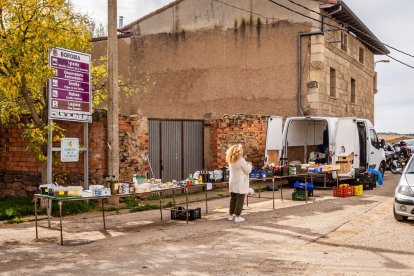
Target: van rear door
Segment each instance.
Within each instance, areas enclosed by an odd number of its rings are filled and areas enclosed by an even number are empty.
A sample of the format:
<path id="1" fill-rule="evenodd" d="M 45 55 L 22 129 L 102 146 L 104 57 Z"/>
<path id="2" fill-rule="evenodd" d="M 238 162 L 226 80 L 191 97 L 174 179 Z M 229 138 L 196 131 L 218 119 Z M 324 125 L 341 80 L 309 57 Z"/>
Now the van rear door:
<path id="1" fill-rule="evenodd" d="M 265 165 L 273 163 L 277 165 L 280 159 L 282 151 L 282 121 L 283 121 L 282 117 L 274 116 L 269 116 L 268 121 L 266 134 L 265 157 Z"/>
<path id="2" fill-rule="evenodd" d="M 335 163 L 339 164 L 341 168 L 339 172 L 339 176 L 344 177 L 355 177 L 355 168 L 359 168 L 359 141 L 357 124 L 356 119 L 352 118 L 339 118 L 338 121 L 335 138 L 335 148 L 334 157 Z"/>

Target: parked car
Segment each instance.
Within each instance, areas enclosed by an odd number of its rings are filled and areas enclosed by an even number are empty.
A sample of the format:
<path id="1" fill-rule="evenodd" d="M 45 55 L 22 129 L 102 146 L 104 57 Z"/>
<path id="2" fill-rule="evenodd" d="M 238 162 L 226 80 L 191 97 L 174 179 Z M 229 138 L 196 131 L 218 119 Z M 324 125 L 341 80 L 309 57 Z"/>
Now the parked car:
<path id="1" fill-rule="evenodd" d="M 406 221 L 410 217 L 414 217 L 414 164 L 413 157 L 411 157 L 401 176 L 400 181 L 395 191 L 393 211 L 395 219 L 398 221 Z"/>
<path id="2" fill-rule="evenodd" d="M 406 140 L 402 140 L 402 142 L 405 142 L 407 147 L 411 150 L 412 153 L 414 153 L 414 139 L 408 139 Z"/>

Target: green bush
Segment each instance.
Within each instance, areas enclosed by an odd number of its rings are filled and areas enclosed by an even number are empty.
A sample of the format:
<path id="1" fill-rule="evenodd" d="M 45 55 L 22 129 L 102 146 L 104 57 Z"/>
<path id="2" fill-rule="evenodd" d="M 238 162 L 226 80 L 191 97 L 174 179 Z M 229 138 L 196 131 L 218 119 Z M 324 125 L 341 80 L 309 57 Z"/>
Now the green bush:
<path id="1" fill-rule="evenodd" d="M 63 202 L 62 209 L 62 216 L 72 215 L 77 214 L 83 213 L 90 212 L 97 209 L 97 203 L 95 200 L 91 200 L 90 199 L 89 204 L 84 201 L 71 201 Z M 54 201 L 52 207 L 52 216 L 59 216 L 59 208 L 58 203 Z"/>
<path id="2" fill-rule="evenodd" d="M 15 218 L 32 215 L 34 215 L 34 207 L 33 198 L 15 198 L 13 199 L 0 199 L 0 220 L 11 220 Z M 46 212 L 39 210 L 39 214 L 43 214 Z"/>

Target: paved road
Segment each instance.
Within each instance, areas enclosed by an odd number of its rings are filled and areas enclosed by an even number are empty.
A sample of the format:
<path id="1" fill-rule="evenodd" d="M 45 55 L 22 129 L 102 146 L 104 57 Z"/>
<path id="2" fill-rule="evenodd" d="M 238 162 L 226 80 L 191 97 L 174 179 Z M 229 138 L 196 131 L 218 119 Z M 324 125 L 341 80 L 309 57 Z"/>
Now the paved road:
<path id="1" fill-rule="evenodd" d="M 33 223 L 0 226 L 0 274 L 37 274 L 134 275 L 354 275 L 414 275 L 414 242 L 412 236 L 413 222 L 397 223 L 392 216 L 393 191 L 400 177 L 387 174 L 384 185 L 365 193 L 363 197 L 341 198 L 332 198 L 329 191 L 315 191 L 315 201 L 309 203 L 280 200 L 279 193 L 276 202 L 276 210 L 272 210 L 272 201 L 264 199 L 252 199 L 245 213 L 247 221 L 239 224 L 227 221 L 226 208 L 212 210 L 218 205 L 227 206 L 228 199 L 210 202 L 210 214 L 189 225 L 175 221 L 159 221 L 157 211 L 108 216 L 109 230 L 103 232 L 100 215 L 96 213 L 65 218 L 65 238 L 71 241 L 72 246 L 58 246 L 58 231 L 40 228 L 40 241 L 33 241 L 34 230 Z M 56 221 L 52 227 L 58 227 Z"/>

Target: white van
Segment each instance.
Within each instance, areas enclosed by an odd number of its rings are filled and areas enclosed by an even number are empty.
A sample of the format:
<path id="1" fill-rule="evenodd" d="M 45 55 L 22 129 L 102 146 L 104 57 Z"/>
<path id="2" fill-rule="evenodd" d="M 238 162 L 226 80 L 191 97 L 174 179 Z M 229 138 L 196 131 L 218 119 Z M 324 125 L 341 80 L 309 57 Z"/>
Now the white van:
<path id="1" fill-rule="evenodd" d="M 296 161 L 306 164 L 316 155 L 321 163 L 334 164 L 347 162 L 350 166 L 341 167 L 341 171 L 338 173 L 339 177 L 351 179 L 355 178 L 357 173 L 363 173 L 369 168 L 385 172 L 385 154 L 383 148 L 383 141 L 379 141 L 377 135 L 371 122 L 367 119 L 328 117 L 291 117 L 286 119 L 283 131 L 282 130 L 283 117 L 270 116 L 268 120 L 268 126 L 266 135 L 265 164 Z"/>

